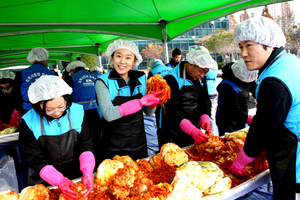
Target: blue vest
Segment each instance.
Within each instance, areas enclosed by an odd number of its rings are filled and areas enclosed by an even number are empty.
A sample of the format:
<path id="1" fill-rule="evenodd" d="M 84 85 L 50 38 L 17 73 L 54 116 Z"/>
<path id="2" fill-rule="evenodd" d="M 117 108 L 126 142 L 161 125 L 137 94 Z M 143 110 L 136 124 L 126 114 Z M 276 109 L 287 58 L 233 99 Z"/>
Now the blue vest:
<path id="1" fill-rule="evenodd" d="M 45 75 L 55 75 L 55 73 L 39 63 L 36 63 L 21 71 L 22 77 L 21 84 L 21 88 L 20 88 L 23 100 L 23 109 L 26 110 L 30 110 L 32 107 L 28 97 L 28 89 L 30 85 L 36 81 L 40 76 Z"/>
<path id="2" fill-rule="evenodd" d="M 97 76 L 97 78 L 101 76 L 102 74 L 100 72 L 96 72 L 93 74 Z"/>
<path id="3" fill-rule="evenodd" d="M 96 100 L 95 85 L 95 81 L 97 77 L 96 75 L 91 73 L 84 70 L 80 70 L 71 76 L 71 77 L 73 81 L 73 92 L 72 94 L 74 102 L 75 102 L 84 106 L 84 110 L 96 109 L 97 107 Z"/>
<path id="4" fill-rule="evenodd" d="M 236 93 L 237 94 L 238 94 L 244 90 L 241 86 L 238 86 L 235 82 L 225 79 L 223 79 L 219 84 L 219 85 L 226 84 L 230 85 Z M 216 117 L 218 119 L 220 119 L 220 110 L 221 108 L 224 104 L 222 99 L 221 96 L 218 96 L 218 103 Z"/>
<path id="5" fill-rule="evenodd" d="M 167 66 L 171 68 L 175 68 L 177 66 L 175 66 L 170 63 L 167 63 Z M 179 64 L 180 66 L 181 61 L 176 65 L 178 66 Z"/>
<path id="6" fill-rule="evenodd" d="M 128 85 L 125 86 L 120 88 L 118 84 L 117 80 L 108 78 L 111 72 L 112 71 L 110 71 L 97 78 L 102 80 L 104 80 L 103 81 L 109 89 L 110 97 L 112 102 L 114 100 L 116 96 L 121 96 L 126 97 L 133 96 L 139 93 L 140 93 L 144 96 L 146 92 L 146 75 L 144 75 L 138 78 L 138 79 L 141 84 L 136 86 L 134 89 L 132 95 L 131 93 L 130 86 Z"/>
<path id="7" fill-rule="evenodd" d="M 171 70 L 173 69 L 171 68 L 166 66 L 159 62 L 156 62 L 156 64 L 155 62 L 151 71 L 153 75 L 159 74 L 163 79 L 165 75 Z"/>
<path id="8" fill-rule="evenodd" d="M 194 84 L 191 80 L 187 79 L 186 78 L 186 83 L 185 83 L 183 78 L 180 77 L 180 65 L 177 65 L 174 69 L 169 71 L 166 75 L 172 75 L 176 80 L 178 84 L 179 90 L 185 85 L 188 86 L 193 86 Z M 202 85 L 203 87 L 203 82 Z"/>
<path id="9" fill-rule="evenodd" d="M 208 89 L 208 94 L 211 95 L 217 94 L 216 85 L 217 70 L 212 70 L 210 68 L 206 76 L 207 87 Z"/>
<path id="10" fill-rule="evenodd" d="M 55 136 L 61 135 L 69 131 L 70 129 L 68 117 L 68 112 L 70 115 L 70 119 L 72 123 L 72 128 L 76 130 L 80 134 L 84 117 L 84 113 L 83 106 L 75 103 L 72 103 L 71 107 L 67 110 L 67 114 L 57 119 L 53 119 L 52 121 L 48 122 L 45 117 L 43 117 L 44 133 L 44 135 Z M 25 121 L 30 130 L 32 131 L 37 141 L 41 135 L 41 130 L 40 115 L 32 108 L 24 115 L 22 117 Z"/>
<path id="11" fill-rule="evenodd" d="M 275 77 L 281 80 L 287 87 L 292 96 L 292 104 L 290 108 L 289 112 L 283 124 L 288 129 L 293 133 L 300 139 L 300 95 L 299 91 L 300 81 L 299 77 L 300 71 L 300 59 L 290 54 L 286 54 L 277 60 L 271 65 L 266 68 L 260 75 L 257 81 L 256 93 L 256 97 L 259 102 L 258 96 L 260 85 L 263 80 L 268 77 Z M 300 148 L 297 148 L 296 161 L 296 183 L 300 183 L 300 157 L 299 159 L 300 152 Z M 278 56 L 279 56 L 287 51 L 282 51 Z"/>

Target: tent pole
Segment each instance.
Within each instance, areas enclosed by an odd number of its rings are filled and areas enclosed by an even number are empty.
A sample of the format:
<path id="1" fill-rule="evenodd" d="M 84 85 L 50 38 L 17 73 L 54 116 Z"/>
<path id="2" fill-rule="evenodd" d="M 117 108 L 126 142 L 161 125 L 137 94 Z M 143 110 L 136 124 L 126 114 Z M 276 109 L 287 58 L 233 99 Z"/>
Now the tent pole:
<path id="1" fill-rule="evenodd" d="M 164 52 L 162 53 L 164 53 L 164 57 L 165 63 L 168 63 L 169 62 L 168 53 L 168 48 L 167 43 L 165 40 L 163 43 L 163 48 Z"/>
<path id="2" fill-rule="evenodd" d="M 163 19 L 161 19 L 160 18 L 159 23 L 162 29 L 163 41 L 162 40 L 163 46 L 164 62 L 167 63 L 169 62 L 168 53 L 168 48 L 167 41 L 168 37 L 167 36 L 166 25 L 167 21 Z"/>
<path id="3" fill-rule="evenodd" d="M 98 60 L 100 69 L 101 69 L 102 72 L 103 70 L 101 58 L 101 54 L 100 47 L 99 43 L 95 43 L 95 44 L 97 47 L 98 52 L 97 55 Z"/>

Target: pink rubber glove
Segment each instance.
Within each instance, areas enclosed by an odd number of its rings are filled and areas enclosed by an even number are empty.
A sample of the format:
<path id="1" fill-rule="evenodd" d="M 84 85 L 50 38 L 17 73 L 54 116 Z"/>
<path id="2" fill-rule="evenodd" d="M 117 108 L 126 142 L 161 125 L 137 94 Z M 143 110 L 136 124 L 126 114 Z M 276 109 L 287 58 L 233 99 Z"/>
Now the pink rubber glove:
<path id="1" fill-rule="evenodd" d="M 249 125 L 251 125 L 253 118 L 253 116 L 252 115 L 248 115 L 248 117 L 246 123 Z"/>
<path id="2" fill-rule="evenodd" d="M 137 112 L 141 110 L 143 106 L 143 105 L 148 107 L 150 108 L 154 108 L 161 103 L 160 99 L 157 97 L 163 92 L 161 91 L 157 91 L 157 92 L 143 96 L 141 99 L 137 99 L 131 100 L 122 104 L 119 106 L 118 107 L 120 112 L 122 116 L 127 116 Z"/>
<path id="3" fill-rule="evenodd" d="M 156 92 L 143 96 L 140 100 L 141 104 L 150 108 L 154 108 L 158 105 L 161 104 L 161 101 L 159 97 L 157 96 L 161 94 L 162 94 L 163 91 L 161 90 Z"/>
<path id="4" fill-rule="evenodd" d="M 198 143 L 200 143 L 207 142 L 207 141 L 209 137 L 202 133 L 202 131 L 200 130 L 192 124 L 189 120 L 185 119 L 183 119 L 180 124 L 180 126 L 181 130 L 189 135 L 191 135 L 194 140 Z"/>
<path id="5" fill-rule="evenodd" d="M 95 159 L 94 154 L 90 151 L 85 151 L 79 156 L 80 168 L 83 174 L 82 181 L 83 185 L 87 190 L 86 194 L 84 195 L 84 199 L 85 198 L 89 195 L 93 188 L 93 173 L 95 166 Z"/>
<path id="6" fill-rule="evenodd" d="M 203 114 L 199 119 L 199 123 L 201 128 L 205 130 L 207 133 L 211 133 L 212 131 L 212 129 L 210 123 L 210 118 L 207 114 Z"/>
<path id="7" fill-rule="evenodd" d="M 39 173 L 40 177 L 51 185 L 53 185 L 58 187 L 61 189 L 63 197 L 68 200 L 70 200 L 77 199 L 77 195 L 72 191 L 71 186 L 76 186 L 72 181 L 65 177 L 51 165 L 45 165 L 47 166 L 43 167 Z"/>
<path id="8" fill-rule="evenodd" d="M 232 173 L 233 174 L 238 175 L 242 175 L 242 174 L 244 170 L 247 165 L 255 160 L 255 158 L 249 157 L 245 154 L 244 149 L 244 147 L 242 147 L 239 152 L 239 153 L 237 157 L 233 163 L 230 167 L 229 169 Z"/>
<path id="9" fill-rule="evenodd" d="M 21 111 L 14 110 L 11 116 L 11 120 L 10 123 L 11 125 L 14 120 L 19 121 L 22 115 L 21 116 Z"/>

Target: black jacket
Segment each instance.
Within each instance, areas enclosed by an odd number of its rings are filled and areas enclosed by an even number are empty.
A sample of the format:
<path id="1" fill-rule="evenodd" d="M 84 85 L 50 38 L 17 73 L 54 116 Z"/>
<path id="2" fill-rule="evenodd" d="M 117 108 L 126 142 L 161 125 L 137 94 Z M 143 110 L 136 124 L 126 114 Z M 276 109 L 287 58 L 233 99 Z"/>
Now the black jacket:
<path id="1" fill-rule="evenodd" d="M 235 77 L 232 71 L 231 67 L 233 63 L 229 63 L 222 68 L 223 74 L 221 79 L 234 82 L 241 90 L 237 95 L 237 93 L 230 84 L 225 84 L 227 83 L 222 84 L 222 82 L 217 86 L 218 96 L 218 104 L 217 117 L 216 122 L 219 129 L 219 135 L 222 136 L 226 132 L 231 132 L 239 130 L 245 128 L 245 124 L 247 120 L 248 116 L 248 112 L 249 94 L 250 91 L 254 92 L 255 82 L 247 83 L 242 81 Z"/>

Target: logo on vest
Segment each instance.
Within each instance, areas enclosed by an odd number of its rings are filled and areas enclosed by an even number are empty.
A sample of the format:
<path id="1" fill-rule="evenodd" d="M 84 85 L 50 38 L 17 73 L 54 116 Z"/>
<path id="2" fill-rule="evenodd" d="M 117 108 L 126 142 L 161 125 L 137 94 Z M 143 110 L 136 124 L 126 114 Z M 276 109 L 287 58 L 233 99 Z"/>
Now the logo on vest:
<path id="1" fill-rule="evenodd" d="M 83 84 L 85 87 L 94 86 L 94 83 L 96 79 L 94 76 L 90 75 L 83 75 L 78 81 L 78 83 Z"/>
<path id="2" fill-rule="evenodd" d="M 32 83 L 36 81 L 36 79 L 43 75 L 47 75 L 44 73 L 41 74 L 40 72 L 36 72 L 38 73 L 34 73 L 28 76 L 27 77 L 25 81 L 28 83 L 31 82 Z"/>

